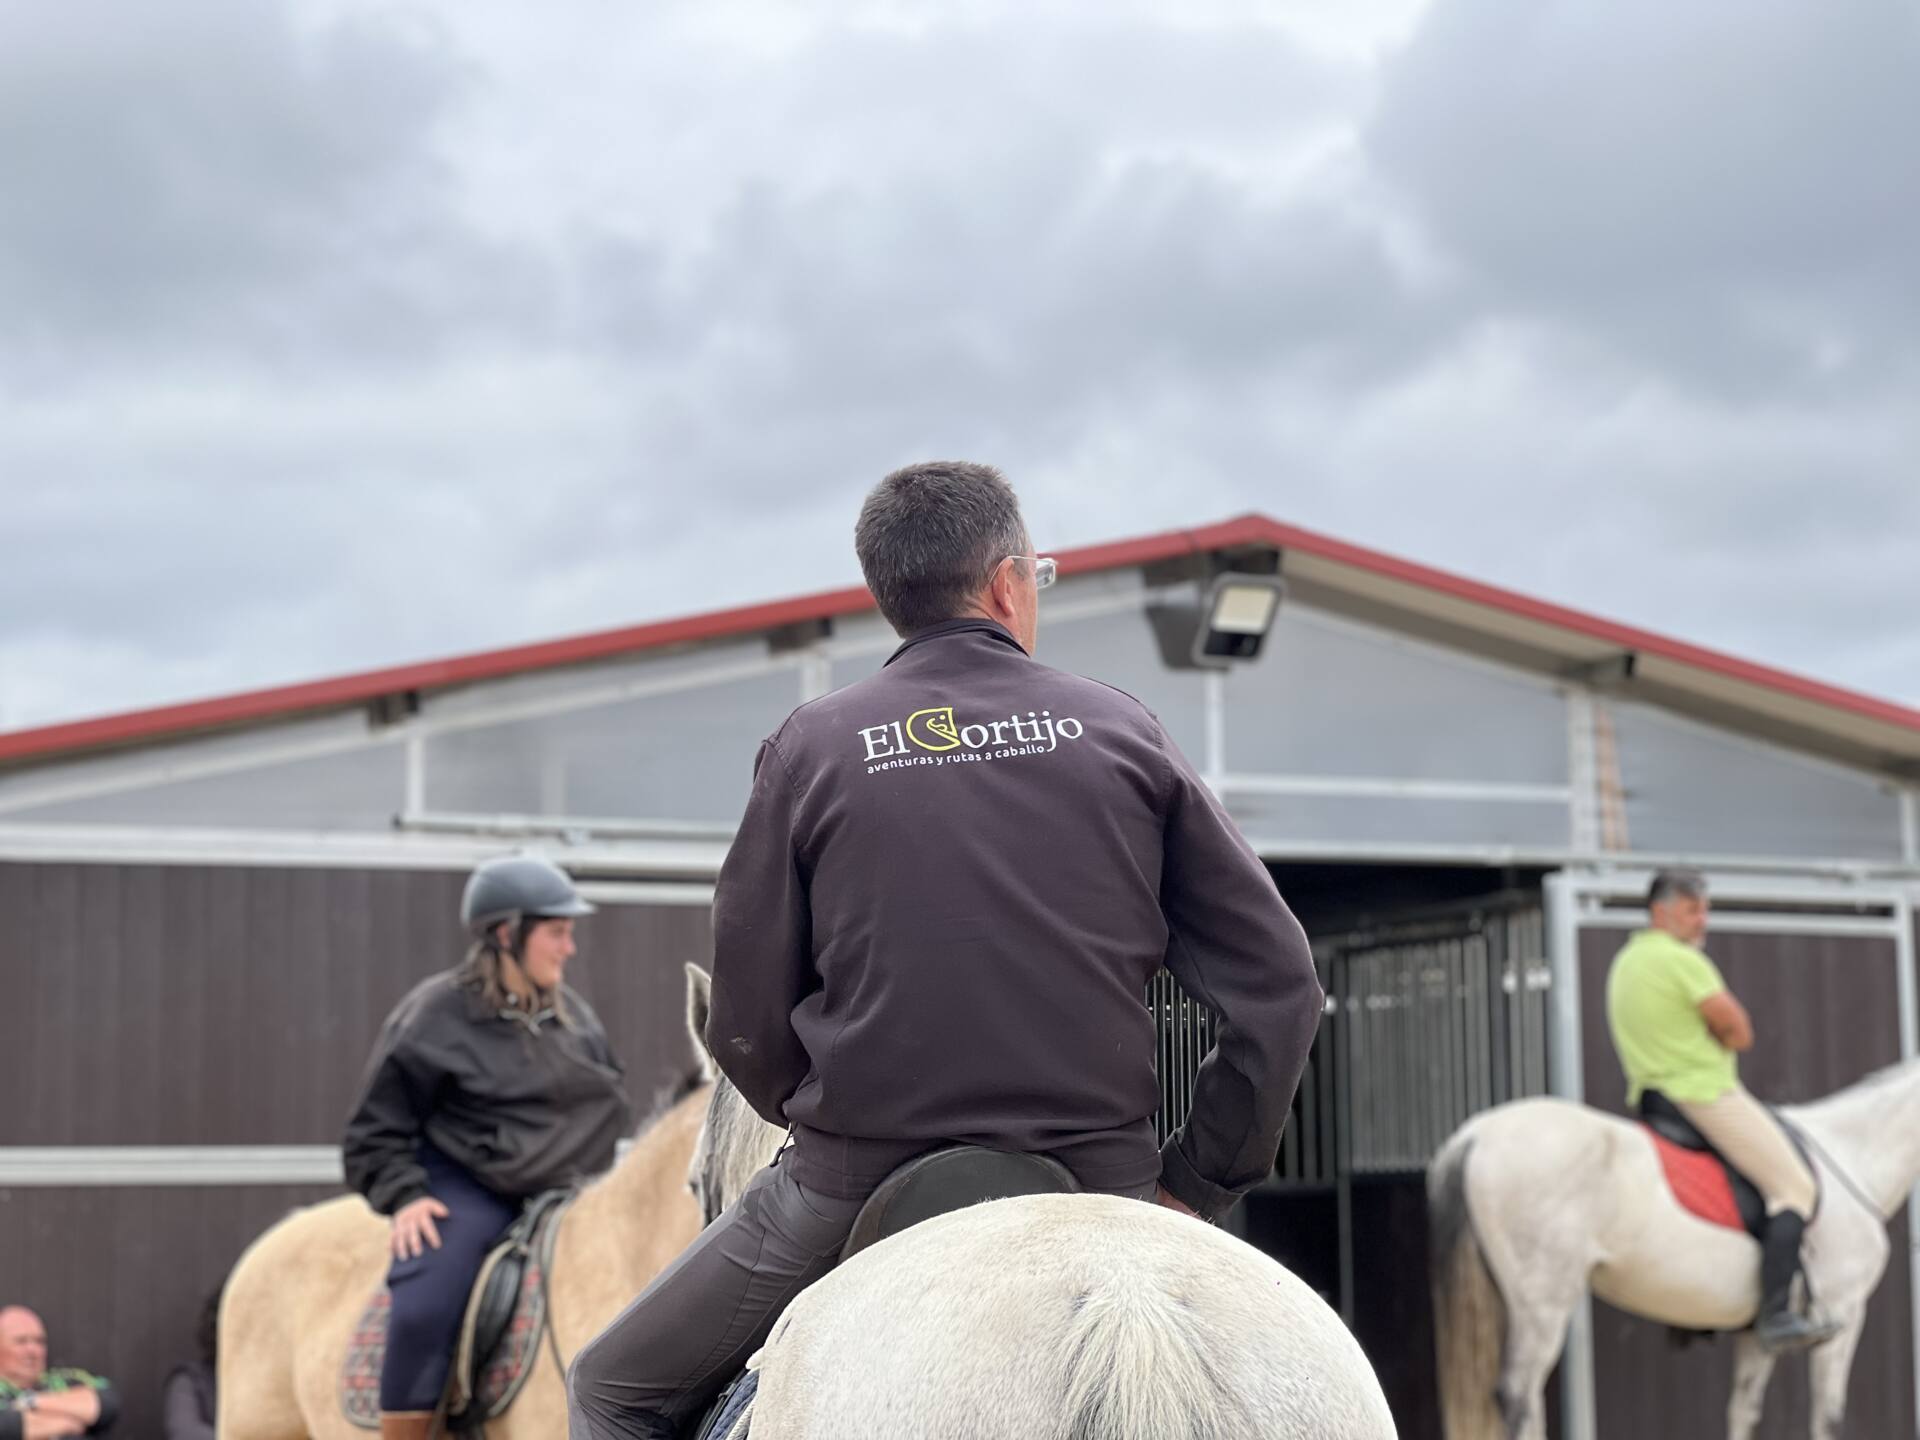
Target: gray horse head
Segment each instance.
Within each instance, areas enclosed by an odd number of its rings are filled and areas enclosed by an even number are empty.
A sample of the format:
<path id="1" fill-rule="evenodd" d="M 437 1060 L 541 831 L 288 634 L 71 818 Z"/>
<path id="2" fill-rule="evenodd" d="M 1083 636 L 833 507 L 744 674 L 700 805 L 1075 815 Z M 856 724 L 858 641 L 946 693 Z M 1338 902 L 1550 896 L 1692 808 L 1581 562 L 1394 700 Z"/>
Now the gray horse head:
<path id="1" fill-rule="evenodd" d="M 704 1036 L 711 1005 L 711 980 L 707 973 L 690 962 L 687 967 L 689 985 L 687 1021 L 707 1076 L 714 1083 L 706 1117 L 690 1162 L 689 1187 L 700 1205 L 704 1223 L 710 1223 L 739 1198 L 753 1178 L 774 1157 L 786 1132 L 762 1119 L 720 1070 Z"/>

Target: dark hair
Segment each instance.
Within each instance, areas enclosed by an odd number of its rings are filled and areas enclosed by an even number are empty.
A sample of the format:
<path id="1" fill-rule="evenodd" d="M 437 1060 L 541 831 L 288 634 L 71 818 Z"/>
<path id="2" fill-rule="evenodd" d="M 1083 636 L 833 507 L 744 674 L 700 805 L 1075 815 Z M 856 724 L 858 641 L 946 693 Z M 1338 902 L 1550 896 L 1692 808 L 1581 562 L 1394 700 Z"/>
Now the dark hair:
<path id="1" fill-rule="evenodd" d="M 856 549 L 863 574 L 883 616 L 903 637 L 962 614 L 1006 556 L 1026 553 L 1030 546 L 1015 494 L 1003 476 L 991 466 L 967 462 L 925 462 L 893 471 L 868 494 L 855 526 Z"/>
<path id="2" fill-rule="evenodd" d="M 224 1287 L 215 1289 L 205 1300 L 196 1326 L 196 1345 L 200 1359 L 210 1366 L 216 1364 L 219 1314 Z"/>
<path id="3" fill-rule="evenodd" d="M 1677 897 L 1704 899 L 1707 894 L 1707 880 L 1701 872 L 1687 868 L 1666 868 L 1655 873 L 1647 893 L 1647 904 L 1649 908 Z"/>

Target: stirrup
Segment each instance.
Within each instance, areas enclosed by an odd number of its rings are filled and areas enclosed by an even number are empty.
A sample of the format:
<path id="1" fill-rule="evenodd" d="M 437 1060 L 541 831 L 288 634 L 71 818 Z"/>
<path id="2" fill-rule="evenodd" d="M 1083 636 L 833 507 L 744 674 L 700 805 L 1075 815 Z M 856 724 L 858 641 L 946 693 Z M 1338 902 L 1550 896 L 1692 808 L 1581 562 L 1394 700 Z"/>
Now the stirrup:
<path id="1" fill-rule="evenodd" d="M 1754 1334 L 1764 1349 L 1772 1353 L 1780 1353 L 1817 1346 L 1834 1338 L 1843 1327 L 1832 1319 L 1815 1319 L 1792 1310 L 1784 1310 L 1759 1320 L 1754 1327 Z"/>

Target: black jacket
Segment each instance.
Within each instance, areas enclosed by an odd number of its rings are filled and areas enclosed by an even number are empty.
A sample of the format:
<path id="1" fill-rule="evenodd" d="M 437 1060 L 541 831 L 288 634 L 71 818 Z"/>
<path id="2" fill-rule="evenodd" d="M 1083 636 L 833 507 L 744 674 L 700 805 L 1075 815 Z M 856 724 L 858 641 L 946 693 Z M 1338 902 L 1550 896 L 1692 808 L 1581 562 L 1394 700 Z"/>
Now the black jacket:
<path id="1" fill-rule="evenodd" d="M 1121 691 L 1035 663 L 1003 628 L 986 621 L 947 621 L 902 644 L 879 674 L 798 709 L 760 749 L 748 808 L 716 887 L 713 1006 L 707 1036 L 725 1071 L 764 1118 L 793 1127 L 795 1178 L 830 1195 L 855 1199 L 913 1154 L 949 1141 L 1055 1155 L 1088 1187 L 1125 1191 L 1159 1180 L 1202 1215 L 1215 1215 L 1268 1173 L 1324 1004 L 1305 936 L 1233 823 L 1148 710 Z M 1151 1119 L 1159 1103 L 1145 985 L 1162 963 L 1223 1018 L 1216 1048 L 1199 1071 L 1188 1124 L 1156 1154 Z"/>
<path id="2" fill-rule="evenodd" d="M 534 1016 L 489 1009 L 477 989 L 450 970 L 429 978 L 404 998 L 383 1026 L 344 1136 L 343 1159 L 347 1181 L 379 1212 L 388 1215 L 431 1191 L 417 1153 L 421 1141 L 433 1145 L 487 1188 L 511 1199 L 580 1181 L 607 1168 L 632 1120 L 621 1076 L 595 1012 L 570 989 L 563 995 L 571 1023 L 563 1024 L 548 1010 Z"/>

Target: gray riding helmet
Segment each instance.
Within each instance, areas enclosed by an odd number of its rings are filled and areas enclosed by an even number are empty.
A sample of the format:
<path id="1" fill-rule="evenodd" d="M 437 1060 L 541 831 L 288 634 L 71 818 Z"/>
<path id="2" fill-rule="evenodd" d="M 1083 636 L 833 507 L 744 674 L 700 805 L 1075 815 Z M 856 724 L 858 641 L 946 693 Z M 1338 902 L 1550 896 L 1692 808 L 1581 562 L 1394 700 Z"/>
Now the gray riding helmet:
<path id="1" fill-rule="evenodd" d="M 597 908 L 581 897 L 567 873 L 547 859 L 534 855 L 515 855 L 486 861 L 473 872 L 465 887 L 461 907 L 461 921 L 470 933 L 482 935 L 501 922 L 527 917 L 552 918 L 587 916 Z"/>

